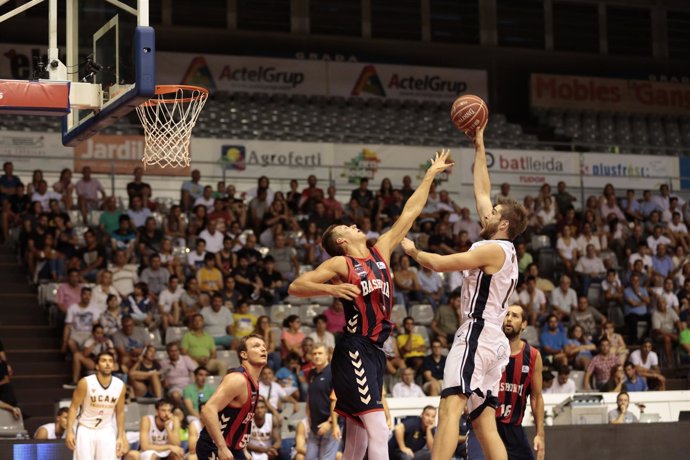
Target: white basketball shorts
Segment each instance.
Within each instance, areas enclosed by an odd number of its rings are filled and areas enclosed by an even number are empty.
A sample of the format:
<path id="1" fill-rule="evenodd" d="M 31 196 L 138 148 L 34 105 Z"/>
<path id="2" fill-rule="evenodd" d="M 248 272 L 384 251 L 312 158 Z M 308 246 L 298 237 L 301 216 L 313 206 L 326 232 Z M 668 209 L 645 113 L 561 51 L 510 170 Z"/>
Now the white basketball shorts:
<path id="1" fill-rule="evenodd" d="M 487 405 L 496 409 L 498 402 L 498 393 L 502 373 L 509 361 L 510 348 L 509 343 L 502 330 L 495 325 L 474 320 L 463 323 L 456 333 L 454 341 L 446 360 L 441 398 L 452 395 L 463 394 L 468 397 L 468 408 L 471 417 L 477 417 Z"/>
<path id="2" fill-rule="evenodd" d="M 116 434 L 114 428 L 92 429 L 79 425 L 76 432 L 76 447 L 73 454 L 73 460 L 111 460 L 116 459 Z"/>

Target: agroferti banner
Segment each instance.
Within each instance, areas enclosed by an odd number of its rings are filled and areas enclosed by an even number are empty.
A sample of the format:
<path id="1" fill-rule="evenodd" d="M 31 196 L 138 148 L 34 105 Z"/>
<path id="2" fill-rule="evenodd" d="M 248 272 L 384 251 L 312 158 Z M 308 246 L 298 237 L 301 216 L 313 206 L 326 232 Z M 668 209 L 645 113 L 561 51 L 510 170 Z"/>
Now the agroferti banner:
<path id="1" fill-rule="evenodd" d="M 556 108 L 574 110 L 588 110 L 618 112 L 627 112 L 690 115 L 690 85 L 677 83 L 578 76 L 539 74 L 531 74 L 531 107 L 536 108 Z"/>

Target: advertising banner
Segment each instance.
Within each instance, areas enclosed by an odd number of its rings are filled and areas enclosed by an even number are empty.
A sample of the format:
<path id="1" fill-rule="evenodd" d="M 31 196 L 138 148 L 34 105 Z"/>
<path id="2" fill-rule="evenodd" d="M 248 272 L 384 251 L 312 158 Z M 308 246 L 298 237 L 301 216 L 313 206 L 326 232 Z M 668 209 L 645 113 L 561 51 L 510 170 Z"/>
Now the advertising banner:
<path id="1" fill-rule="evenodd" d="M 672 190 L 677 190 L 679 186 L 679 162 L 678 157 L 662 156 L 632 155 L 588 153 L 584 153 L 582 166 L 583 182 L 585 187 L 603 188 L 606 184 L 611 183 L 615 188 L 624 190 L 629 188 L 641 190 L 648 189 L 657 189 L 662 184 L 667 184 L 671 181 Z"/>
<path id="2" fill-rule="evenodd" d="M 488 100 L 487 73 L 483 70 L 406 66 L 363 63 L 339 62 L 328 62 L 328 85 L 330 95 L 346 97 L 367 97 L 427 101 L 451 101 L 462 94 L 469 93 Z"/>
<path id="3" fill-rule="evenodd" d="M 514 185 L 526 186 L 533 185 L 539 188 L 544 182 L 554 186 L 560 181 L 564 181 L 569 187 L 580 187 L 580 161 L 578 153 L 520 150 L 489 149 L 487 153 L 487 163 L 493 187 L 497 187 L 504 182 Z M 461 172 L 463 184 L 473 184 L 472 167 L 475 152 L 471 149 L 461 149 Z"/>
<path id="4" fill-rule="evenodd" d="M 574 110 L 591 110 L 600 111 L 631 112 L 690 115 L 690 85 L 675 83 L 573 76 L 561 75 L 531 74 L 531 104 L 533 108 L 558 108 Z"/>
<path id="5" fill-rule="evenodd" d="M 679 163 L 680 183 L 681 189 L 686 190 L 690 189 L 690 157 L 686 156 L 680 156 L 679 159 Z"/>
<path id="6" fill-rule="evenodd" d="M 0 157 L 5 161 L 13 161 L 16 170 L 28 171 L 36 169 L 41 169 L 47 171 L 59 171 L 64 168 L 73 168 L 73 148 L 64 147 L 61 142 L 61 137 L 59 133 L 23 132 L 3 131 L 0 137 Z"/>

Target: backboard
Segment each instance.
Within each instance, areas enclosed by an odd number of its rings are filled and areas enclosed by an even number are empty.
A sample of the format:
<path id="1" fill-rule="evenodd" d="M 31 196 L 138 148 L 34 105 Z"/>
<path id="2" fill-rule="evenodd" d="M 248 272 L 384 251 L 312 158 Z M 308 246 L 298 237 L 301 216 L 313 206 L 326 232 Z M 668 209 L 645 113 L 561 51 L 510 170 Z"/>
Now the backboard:
<path id="1" fill-rule="evenodd" d="M 68 80 L 94 84 L 100 93 L 101 107 L 80 107 L 73 104 L 71 113 L 63 119 L 63 145 L 75 145 L 125 116 L 143 102 L 155 94 L 155 33 L 148 25 L 148 1 L 136 0 L 67 0 L 67 35 L 66 39 L 67 57 L 66 65 Z"/>
<path id="2" fill-rule="evenodd" d="M 148 0 L 60 0 L 60 9 L 57 0 L 32 0 L 28 2 L 14 3 L 15 7 L 6 12 L 7 7 L 0 10 L 0 24 L 17 16 L 25 15 L 27 10 L 37 5 L 47 3 L 49 36 L 47 61 L 38 78 L 24 84 L 40 90 L 54 87 L 42 86 L 44 82 L 69 82 L 69 113 L 63 118 L 62 129 L 63 145 L 74 146 L 127 115 L 155 94 L 155 32 L 149 25 Z M 59 16 L 64 16 L 64 36 L 58 34 Z M 28 114 L 35 112 L 34 105 L 27 103 L 24 108 Z M 21 111 L 21 92 L 17 92 L 17 97 Z M 7 4 L 9 0 L 0 0 L 0 7 Z M 66 56 L 65 63 L 60 60 L 60 56 Z"/>

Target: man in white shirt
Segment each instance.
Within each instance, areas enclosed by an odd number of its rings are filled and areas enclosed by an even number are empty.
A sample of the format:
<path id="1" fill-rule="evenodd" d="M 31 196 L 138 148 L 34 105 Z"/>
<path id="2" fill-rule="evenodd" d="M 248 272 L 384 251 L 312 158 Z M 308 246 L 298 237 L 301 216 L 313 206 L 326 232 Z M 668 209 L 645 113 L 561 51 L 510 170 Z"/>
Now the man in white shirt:
<path id="1" fill-rule="evenodd" d="M 599 254 L 601 250 L 601 243 L 598 237 L 592 233 L 591 223 L 584 223 L 581 234 L 577 239 L 577 245 L 579 254 L 585 254 L 587 246 L 591 244 L 595 247 L 596 254 Z"/>
<path id="2" fill-rule="evenodd" d="M 593 244 L 588 244 L 586 247 L 586 256 L 580 258 L 575 267 L 575 271 L 582 277 L 583 292 L 587 294 L 590 284 L 597 282 L 601 282 L 604 278 L 606 271 L 606 269 L 601 258 L 597 256 L 595 248 Z"/>
<path id="3" fill-rule="evenodd" d="M 686 250 L 690 247 L 690 236 L 686 224 L 682 221 L 680 212 L 674 212 L 671 221 L 668 225 L 669 230 L 677 241 L 681 243 Z"/>
<path id="4" fill-rule="evenodd" d="M 566 275 L 562 275 L 559 281 L 559 287 L 555 289 L 551 292 L 551 304 L 553 312 L 558 317 L 561 322 L 563 318 L 568 316 L 573 309 L 577 307 L 577 295 L 574 289 L 571 288 L 571 279 Z"/>
<path id="5" fill-rule="evenodd" d="M 421 267 L 421 270 L 418 271 L 417 276 L 420 286 L 421 294 L 424 301 L 428 301 L 436 311 L 442 302 L 443 296 L 443 281 L 439 274 L 426 267 Z"/>
<path id="6" fill-rule="evenodd" d="M 674 286 L 673 278 L 667 277 L 664 281 L 663 287 L 659 288 L 652 288 L 652 291 L 657 298 L 663 297 L 669 310 L 673 310 L 676 314 L 680 313 L 680 303 L 677 295 L 673 292 Z"/>
<path id="7" fill-rule="evenodd" d="M 527 313 L 528 325 L 536 325 L 538 319 L 542 316 L 546 317 L 547 311 L 547 302 L 546 297 L 543 291 L 536 287 L 536 278 L 532 276 L 528 276 L 525 281 L 525 288 L 520 292 L 519 297 L 520 303 Z"/>
<path id="8" fill-rule="evenodd" d="M 653 346 L 653 341 L 649 338 L 645 338 L 641 347 L 630 354 L 629 359 L 635 366 L 639 376 L 647 378 L 648 382 L 652 384 L 652 381 L 658 382 L 658 391 L 664 391 L 666 379 L 660 371 L 658 355 L 652 350 Z M 652 385 L 650 385 L 650 389 L 652 389 Z"/>
<path id="9" fill-rule="evenodd" d="M 647 237 L 647 244 L 653 254 L 657 253 L 657 246 L 660 244 L 675 246 L 674 242 L 666 235 L 663 233 L 669 233 L 668 229 L 664 229 L 661 225 L 656 225 L 653 230 L 653 234 Z"/>
<path id="10" fill-rule="evenodd" d="M 203 266 L 206 253 L 206 242 L 202 238 L 198 238 L 195 243 L 195 251 L 190 251 L 187 255 L 187 263 L 189 270 L 193 275 L 197 270 Z"/>
<path id="11" fill-rule="evenodd" d="M 202 196 L 198 197 L 194 202 L 194 207 L 201 205 L 206 207 L 208 213 L 213 211 L 215 199 L 213 197 L 213 188 L 208 185 L 204 187 Z"/>
<path id="12" fill-rule="evenodd" d="M 108 268 L 112 273 L 112 284 L 117 292 L 122 298 L 126 298 L 133 293 L 135 284 L 139 281 L 137 273 L 138 267 L 136 264 L 127 264 L 126 250 L 120 249 L 115 251 L 113 259 L 114 259 L 113 264 Z"/>
<path id="13" fill-rule="evenodd" d="M 392 395 L 394 398 L 403 397 L 426 397 L 421 387 L 414 382 L 415 372 L 413 368 L 406 368 L 403 372 L 402 381 L 395 384 L 392 391 Z"/>
<path id="14" fill-rule="evenodd" d="M 131 200 L 130 207 L 127 211 L 127 215 L 129 215 L 131 221 L 135 228 L 139 228 L 144 226 L 148 218 L 152 216 L 150 208 L 143 207 L 143 203 L 140 196 L 133 196 Z"/>
<path id="15" fill-rule="evenodd" d="M 268 409 L 274 416 L 279 417 L 279 410 L 281 407 L 283 401 L 289 401 L 296 405 L 298 401 L 291 395 L 297 388 L 285 388 L 275 381 L 273 370 L 267 366 L 262 369 L 259 380 L 259 395 L 263 396 L 267 404 Z"/>
<path id="16" fill-rule="evenodd" d="M 73 354 L 77 353 L 83 346 L 85 342 L 91 335 L 93 326 L 98 322 L 101 310 L 90 304 L 92 289 L 84 286 L 81 291 L 81 299 L 79 303 L 71 305 L 67 311 L 63 333 L 63 338 L 62 353 L 66 352 L 68 347 Z"/>
<path id="17" fill-rule="evenodd" d="M 200 312 L 204 319 L 204 329 L 208 334 L 212 336 L 216 345 L 221 347 L 230 348 L 233 343 L 234 338 L 231 334 L 231 329 L 234 322 L 233 314 L 228 307 L 223 306 L 223 297 L 219 294 L 214 294 L 211 301 L 211 305 L 202 308 Z"/>
<path id="18" fill-rule="evenodd" d="M 49 202 L 53 199 L 60 201 L 62 199 L 62 195 L 51 190 L 48 190 L 48 186 L 45 180 L 41 180 L 38 185 L 37 190 L 32 194 L 31 199 L 32 202 L 37 201 L 41 203 L 42 210 L 45 212 L 49 212 L 50 210 Z"/>
<path id="19" fill-rule="evenodd" d="M 654 196 L 652 199 L 658 206 L 663 211 L 670 209 L 670 199 L 671 197 L 669 188 L 667 184 L 660 185 L 660 191 L 659 195 Z M 686 202 L 678 196 L 672 196 L 678 200 L 678 206 L 682 207 Z"/>
<path id="20" fill-rule="evenodd" d="M 161 292 L 158 299 L 159 312 L 164 330 L 169 326 L 175 325 L 179 323 L 180 309 L 179 300 L 185 290 L 179 285 L 179 279 L 174 275 L 168 279 L 168 287 Z"/>
<path id="21" fill-rule="evenodd" d="M 638 252 L 634 253 L 629 256 L 628 261 L 629 269 L 633 268 L 636 261 L 641 260 L 642 262 L 644 275 L 650 276 L 653 265 L 652 253 L 648 245 L 644 243 L 640 243 Z"/>
<path id="22" fill-rule="evenodd" d="M 576 386 L 574 381 L 569 378 L 570 372 L 570 368 L 567 366 L 560 366 L 558 373 L 558 377 L 554 379 L 553 383 L 550 388 L 544 390 L 545 393 L 554 394 L 574 394 L 576 391 Z"/>
<path id="23" fill-rule="evenodd" d="M 666 301 L 664 297 L 657 298 L 657 308 L 652 314 L 652 335 L 656 341 L 664 347 L 664 351 L 666 355 L 666 363 L 673 363 L 675 359 L 674 348 L 679 342 L 679 334 L 681 329 L 679 317 L 673 309 L 669 309 Z"/>
<path id="24" fill-rule="evenodd" d="M 207 225 L 206 229 L 205 229 L 199 234 L 199 238 L 203 239 L 206 243 L 206 251 L 215 254 L 223 249 L 223 242 L 225 235 L 221 232 L 217 230 L 217 220 L 210 220 Z"/>

